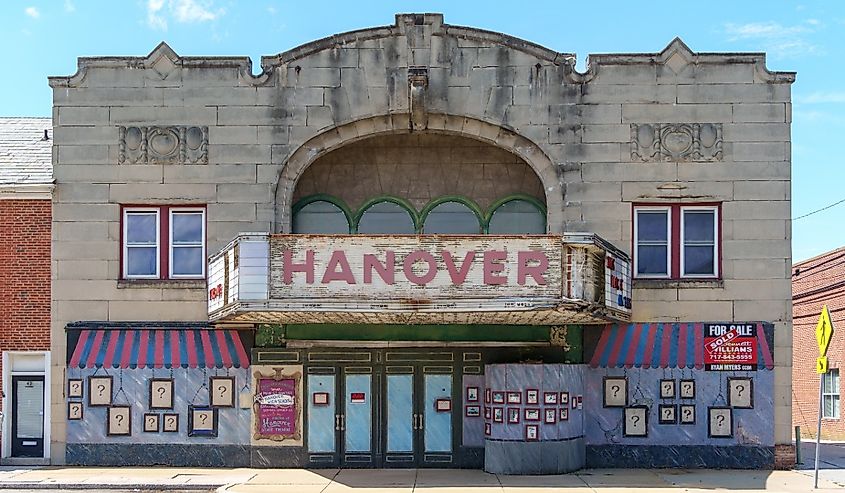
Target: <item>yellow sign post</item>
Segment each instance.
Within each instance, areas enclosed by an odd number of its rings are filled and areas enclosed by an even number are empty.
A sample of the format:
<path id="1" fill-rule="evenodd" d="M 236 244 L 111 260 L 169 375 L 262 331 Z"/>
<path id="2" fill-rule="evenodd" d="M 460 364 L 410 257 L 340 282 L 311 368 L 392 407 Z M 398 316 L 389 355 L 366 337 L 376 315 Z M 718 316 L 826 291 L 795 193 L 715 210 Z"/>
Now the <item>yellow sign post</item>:
<path id="1" fill-rule="evenodd" d="M 828 359 L 826 354 L 834 331 L 829 312 L 828 307 L 824 305 L 820 314 L 816 329 L 816 336 L 819 352 L 819 357 L 817 358 L 816 371 L 820 375 L 819 380 L 819 404 L 818 415 L 817 438 L 815 460 L 814 488 L 818 488 L 818 478 L 822 411 L 822 407 L 824 376 L 828 371 Z"/>

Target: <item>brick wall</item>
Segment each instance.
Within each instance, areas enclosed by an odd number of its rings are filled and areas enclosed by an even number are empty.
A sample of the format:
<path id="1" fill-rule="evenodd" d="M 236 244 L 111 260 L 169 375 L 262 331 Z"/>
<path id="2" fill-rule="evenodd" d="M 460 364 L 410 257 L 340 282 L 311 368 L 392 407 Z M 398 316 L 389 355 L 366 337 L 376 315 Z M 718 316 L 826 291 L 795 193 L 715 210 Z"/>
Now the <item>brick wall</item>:
<path id="1" fill-rule="evenodd" d="M 0 351 L 27 350 L 50 350 L 51 240 L 51 200 L 0 200 Z"/>

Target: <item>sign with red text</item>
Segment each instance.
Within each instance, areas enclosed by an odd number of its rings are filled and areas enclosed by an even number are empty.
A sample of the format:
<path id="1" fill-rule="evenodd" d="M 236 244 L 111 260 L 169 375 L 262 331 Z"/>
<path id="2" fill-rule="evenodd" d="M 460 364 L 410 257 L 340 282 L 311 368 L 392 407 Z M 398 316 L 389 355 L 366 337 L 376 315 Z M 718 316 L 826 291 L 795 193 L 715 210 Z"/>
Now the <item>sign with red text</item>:
<path id="1" fill-rule="evenodd" d="M 336 300 L 355 298 L 421 300 L 487 299 L 494 298 L 502 300 L 525 298 L 554 300 L 562 297 L 562 247 L 560 238 L 551 237 L 417 236 L 398 237 L 378 236 L 317 236 L 299 235 L 272 238 L 270 256 L 271 270 L 270 299 L 292 298 Z"/>
<path id="2" fill-rule="evenodd" d="M 758 353 L 757 324 L 751 323 L 738 323 L 726 324 L 704 324 L 704 362 L 706 370 L 719 371 L 752 371 L 757 369 Z"/>

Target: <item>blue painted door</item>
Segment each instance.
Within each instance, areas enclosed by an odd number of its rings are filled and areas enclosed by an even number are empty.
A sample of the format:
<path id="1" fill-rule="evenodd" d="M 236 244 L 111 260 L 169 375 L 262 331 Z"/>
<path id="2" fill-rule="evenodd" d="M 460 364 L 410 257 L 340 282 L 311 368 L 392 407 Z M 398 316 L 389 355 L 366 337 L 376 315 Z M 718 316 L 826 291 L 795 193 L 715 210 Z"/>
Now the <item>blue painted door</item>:
<path id="1" fill-rule="evenodd" d="M 453 409 L 452 374 L 437 374 L 423 373 L 423 398 L 419 428 L 422 433 L 423 456 L 422 461 L 423 465 L 429 464 L 433 465 L 451 463 L 453 451 Z"/>
<path id="2" fill-rule="evenodd" d="M 340 429 L 340 413 L 337 402 L 337 390 L 338 384 L 336 374 L 308 374 L 307 379 L 307 403 L 306 440 L 309 457 L 309 462 L 315 466 L 329 466 L 338 465 L 339 460 L 338 436 Z M 319 370 L 335 373 L 335 368 L 318 369 Z"/>
<path id="3" fill-rule="evenodd" d="M 350 467 L 362 467 L 374 465 L 373 436 L 373 410 L 376 397 L 373 393 L 373 376 L 372 371 L 370 367 L 369 372 L 355 373 L 344 372 L 344 412 L 341 419 L 341 433 L 343 437 L 343 464 Z"/>

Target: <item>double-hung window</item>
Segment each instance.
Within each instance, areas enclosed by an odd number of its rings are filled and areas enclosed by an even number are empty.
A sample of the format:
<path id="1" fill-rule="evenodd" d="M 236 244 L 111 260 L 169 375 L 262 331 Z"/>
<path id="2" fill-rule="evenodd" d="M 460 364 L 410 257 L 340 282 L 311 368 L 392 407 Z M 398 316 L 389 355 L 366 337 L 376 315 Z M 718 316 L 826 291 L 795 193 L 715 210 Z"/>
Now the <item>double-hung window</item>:
<path id="1" fill-rule="evenodd" d="M 720 208 L 718 204 L 683 205 L 679 204 L 659 205 L 634 205 L 633 221 L 634 237 L 634 265 L 636 277 L 656 279 L 714 279 L 720 277 L 719 246 L 720 230 Z"/>
<path id="2" fill-rule="evenodd" d="M 146 207 L 124 207 L 122 211 L 122 279 L 201 279 L 205 277 L 206 251 L 205 207 L 165 206 Z"/>
<path id="3" fill-rule="evenodd" d="M 830 369 L 827 373 L 822 374 L 823 382 L 823 393 L 822 397 L 823 401 L 823 418 L 836 419 L 840 418 L 840 396 L 839 369 Z"/>

